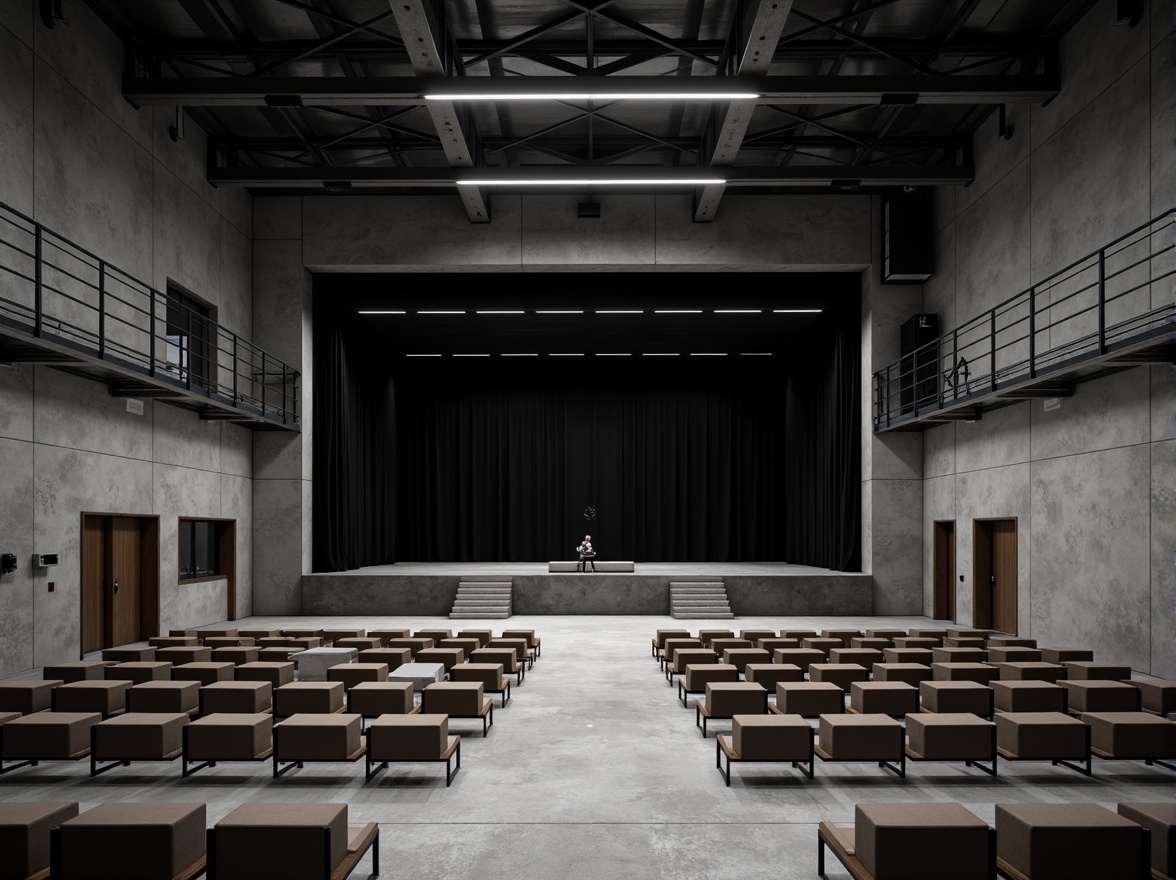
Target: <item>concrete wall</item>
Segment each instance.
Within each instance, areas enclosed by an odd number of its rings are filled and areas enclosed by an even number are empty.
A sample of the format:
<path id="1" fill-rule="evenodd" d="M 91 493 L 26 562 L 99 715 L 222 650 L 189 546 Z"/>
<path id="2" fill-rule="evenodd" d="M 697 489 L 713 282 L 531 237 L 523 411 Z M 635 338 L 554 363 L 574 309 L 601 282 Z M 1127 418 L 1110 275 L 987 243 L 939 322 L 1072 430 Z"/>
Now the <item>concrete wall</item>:
<path id="1" fill-rule="evenodd" d="M 148 401 L 143 416 L 127 413 L 125 401 L 111 398 L 103 385 L 43 367 L 0 368 L 0 552 L 16 553 L 20 568 L 0 581 L 0 677 L 56 661 L 76 659 L 80 648 L 80 512 L 89 510 L 161 516 L 161 629 L 222 621 L 227 613 L 225 581 L 182 586 L 177 585 L 177 518 L 184 515 L 237 518 L 237 613 L 251 614 L 252 433 L 236 426 L 200 422 L 193 413 Z M 68 5 L 70 27 L 44 28 L 31 0 L 0 2 L 0 199 L 160 290 L 171 279 L 216 306 L 220 323 L 247 337 L 251 334 L 251 198 L 244 192 L 214 189 L 204 181 L 205 138 L 196 124 L 186 125 L 186 139 L 174 144 L 166 133 L 175 116 L 168 110 L 136 110 L 121 98 L 122 44 L 81 2 Z M 59 552 L 62 564 L 47 571 L 30 567 L 33 552 Z"/>
<path id="2" fill-rule="evenodd" d="M 1018 517 L 1019 630 L 1043 644 L 1090 645 L 1099 659 L 1130 664 L 1134 669 L 1167 677 L 1176 675 L 1176 384 L 1172 366 L 1137 367 L 1081 386 L 1057 411 L 1045 412 L 1040 401 L 1025 402 L 986 415 L 981 421 L 940 426 L 924 434 L 922 499 L 923 605 L 931 613 L 933 520 L 957 521 L 957 622 L 972 621 L 972 518 Z M 924 309 L 939 314 L 941 326 L 955 327 L 1172 207 L 1176 186 L 1173 100 L 1176 90 L 1171 5 L 1155 0 L 1139 27 L 1114 26 L 1114 0 L 1101 0 L 1062 40 L 1063 91 L 1050 105 L 1009 107 L 1013 138 L 998 139 L 995 113 L 975 134 L 977 180 L 968 188 L 939 190 L 935 242 L 938 272 L 924 285 Z M 1173 302 L 1173 285 L 1152 285 L 1150 308 Z"/>

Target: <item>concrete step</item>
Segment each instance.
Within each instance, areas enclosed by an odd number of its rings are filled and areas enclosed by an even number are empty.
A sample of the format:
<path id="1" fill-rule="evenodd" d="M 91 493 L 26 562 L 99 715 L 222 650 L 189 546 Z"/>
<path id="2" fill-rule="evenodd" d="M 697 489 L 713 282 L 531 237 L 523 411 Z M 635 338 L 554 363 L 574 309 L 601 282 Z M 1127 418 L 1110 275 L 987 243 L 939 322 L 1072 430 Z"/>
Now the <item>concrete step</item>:
<path id="1" fill-rule="evenodd" d="M 694 595 L 687 597 L 676 596 L 671 598 L 672 604 L 704 604 L 717 602 L 725 604 L 728 600 L 725 593 L 717 593 L 719 594 L 701 595 Z"/>
<path id="2" fill-rule="evenodd" d="M 735 615 L 730 612 L 716 612 L 712 613 L 692 612 L 683 612 L 679 613 L 671 613 L 672 619 L 734 619 Z"/>
<path id="3" fill-rule="evenodd" d="M 507 611 L 459 611 L 455 610 L 448 615 L 452 619 L 507 619 L 511 617 L 511 612 Z"/>
<path id="4" fill-rule="evenodd" d="M 450 617 L 457 619 L 506 619 L 512 616 L 513 581 L 509 580 L 464 580 L 459 583 Z"/>
<path id="5" fill-rule="evenodd" d="M 463 580 L 459 582 L 459 587 L 487 587 L 501 589 L 505 588 L 510 589 L 513 585 L 513 581 L 467 581 Z"/>

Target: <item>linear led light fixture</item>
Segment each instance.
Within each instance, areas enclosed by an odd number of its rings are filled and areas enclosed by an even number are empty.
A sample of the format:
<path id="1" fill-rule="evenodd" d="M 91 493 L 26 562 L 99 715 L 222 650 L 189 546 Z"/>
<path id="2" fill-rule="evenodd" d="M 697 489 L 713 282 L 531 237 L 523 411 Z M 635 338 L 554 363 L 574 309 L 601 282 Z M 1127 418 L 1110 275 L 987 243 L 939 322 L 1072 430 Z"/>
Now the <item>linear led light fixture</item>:
<path id="1" fill-rule="evenodd" d="M 643 353 L 642 357 L 643 356 L 658 357 L 676 357 L 680 353 L 673 353 L 655 352 L 653 353 Z"/>
<path id="2" fill-rule="evenodd" d="M 417 315 L 464 315 L 466 311 L 462 310 L 418 310 Z"/>
<path id="3" fill-rule="evenodd" d="M 624 314 L 628 315 L 637 314 L 643 314 L 643 310 L 596 310 L 594 314 Z"/>
<path id="4" fill-rule="evenodd" d="M 441 353 L 410 353 L 405 356 L 410 357 L 442 357 Z"/>
<path id="5" fill-rule="evenodd" d="M 524 310 L 477 310 L 475 314 L 482 315 L 519 315 L 524 314 Z"/>
<path id="6" fill-rule="evenodd" d="M 536 357 L 539 355 L 536 353 L 503 353 L 499 356 L 504 357 Z"/>
<path id="7" fill-rule="evenodd" d="M 771 356 L 771 352 L 742 352 L 740 356 Z"/>
<path id="8" fill-rule="evenodd" d="M 806 313 L 821 313 L 822 309 L 776 309 L 772 311 L 777 314 Z"/>
<path id="9" fill-rule="evenodd" d="M 455 353 L 451 356 L 456 357 L 490 357 L 489 353 Z"/>
<path id="10" fill-rule="evenodd" d="M 714 314 L 759 314 L 763 311 L 759 309 L 715 309 Z"/>
<path id="11" fill-rule="evenodd" d="M 675 178 L 567 178 L 554 177 L 545 179 L 469 179 L 456 181 L 457 186 L 473 186 L 477 187 L 492 186 L 654 186 L 721 186 L 727 183 L 726 179 L 716 178 L 712 179 L 687 177 Z"/>
<path id="12" fill-rule="evenodd" d="M 622 353 L 604 352 L 600 352 L 596 354 L 599 357 L 627 357 L 631 356 L 631 353 Z"/>
<path id="13" fill-rule="evenodd" d="M 692 352 L 689 356 L 715 357 L 722 356 L 726 356 L 727 352 Z"/>
<path id="14" fill-rule="evenodd" d="M 673 309 L 671 310 L 655 310 L 654 314 L 702 314 L 702 309 Z"/>
<path id="15" fill-rule="evenodd" d="M 534 312 L 537 314 L 564 315 L 579 314 L 583 314 L 583 310 L 550 310 L 538 309 Z"/>
<path id="16" fill-rule="evenodd" d="M 407 313 L 402 310 L 359 310 L 357 314 L 366 315 L 403 315 Z"/>
<path id="17" fill-rule="evenodd" d="M 585 355 L 582 353 L 571 353 L 557 352 L 548 353 L 550 357 L 582 357 Z"/>
<path id="18" fill-rule="evenodd" d="M 635 100 L 640 101 L 726 101 L 757 100 L 762 96 L 758 93 L 746 93 L 734 92 L 730 93 L 682 92 L 662 91 L 664 92 L 622 92 L 612 93 L 572 92 L 541 92 L 528 94 L 518 93 L 496 93 L 480 94 L 464 93 L 424 95 L 425 100 L 434 100 L 455 102 L 490 101 L 589 101 L 593 100 L 610 101 Z"/>

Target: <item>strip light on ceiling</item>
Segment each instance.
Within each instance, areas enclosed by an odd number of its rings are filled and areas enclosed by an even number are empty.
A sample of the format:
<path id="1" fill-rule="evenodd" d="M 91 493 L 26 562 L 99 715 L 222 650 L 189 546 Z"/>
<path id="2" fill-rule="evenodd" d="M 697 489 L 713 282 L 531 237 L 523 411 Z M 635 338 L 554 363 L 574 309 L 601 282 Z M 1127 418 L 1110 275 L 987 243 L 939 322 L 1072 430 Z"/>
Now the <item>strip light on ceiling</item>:
<path id="1" fill-rule="evenodd" d="M 713 311 L 716 314 L 759 314 L 763 311 L 759 309 L 717 309 Z"/>
<path id="2" fill-rule="evenodd" d="M 821 313 L 822 309 L 776 309 L 772 311 L 777 314 L 796 314 L 817 313 Z"/>
<path id="3" fill-rule="evenodd" d="M 477 310 L 475 314 L 482 315 L 519 315 L 524 314 L 524 310 Z"/>
<path id="4" fill-rule="evenodd" d="M 702 309 L 672 309 L 670 310 L 655 310 L 655 314 L 702 314 Z"/>
<path id="5" fill-rule="evenodd" d="M 607 94 L 603 93 L 573 92 L 551 92 L 530 94 L 514 93 L 466 94 L 432 94 L 424 96 L 425 100 L 460 102 L 517 101 L 625 101 L 629 100 L 644 101 L 728 101 L 757 100 L 762 96 L 757 93 L 715 93 L 636 92 Z"/>
<path id="6" fill-rule="evenodd" d="M 366 315 L 403 315 L 407 313 L 402 310 L 360 310 L 357 314 Z"/>
<path id="7" fill-rule="evenodd" d="M 418 310 L 417 315 L 464 315 L 466 311 L 460 310 Z"/>
<path id="8" fill-rule="evenodd" d="M 524 186 L 528 187 L 539 186 L 720 186 L 727 184 L 727 180 L 718 178 L 712 179 L 683 177 L 681 178 L 646 178 L 634 179 L 612 178 L 559 178 L 537 179 L 473 179 L 456 181 L 456 186 Z"/>
<path id="9" fill-rule="evenodd" d="M 583 310 L 549 310 L 539 309 L 534 313 L 538 314 L 557 315 L 562 315 L 583 314 Z"/>
<path id="10" fill-rule="evenodd" d="M 643 310 L 596 310 L 594 314 L 623 315 L 630 315 L 643 314 Z"/>

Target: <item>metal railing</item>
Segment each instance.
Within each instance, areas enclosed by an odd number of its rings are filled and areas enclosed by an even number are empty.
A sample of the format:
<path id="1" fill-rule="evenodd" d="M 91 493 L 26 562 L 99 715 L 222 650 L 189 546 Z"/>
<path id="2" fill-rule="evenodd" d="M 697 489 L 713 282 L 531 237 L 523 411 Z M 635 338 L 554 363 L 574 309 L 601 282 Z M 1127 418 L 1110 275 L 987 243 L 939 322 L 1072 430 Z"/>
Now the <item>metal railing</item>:
<path id="1" fill-rule="evenodd" d="M 1161 341 L 1176 331 L 1176 212 L 1172 210 L 1137 228 L 873 374 L 873 425 L 878 430 L 999 394 L 1003 390 L 1063 377 L 1076 367 L 1153 340 Z"/>
<path id="2" fill-rule="evenodd" d="M 297 429 L 300 423 L 299 372 L 176 298 L 154 288 L 7 205 L 0 203 L 0 334 L 52 344 L 54 350 L 96 360 L 132 376 L 144 377 L 152 385 L 177 392 L 175 396 L 197 404 L 203 399 L 220 409 L 229 408 L 275 425 Z"/>

